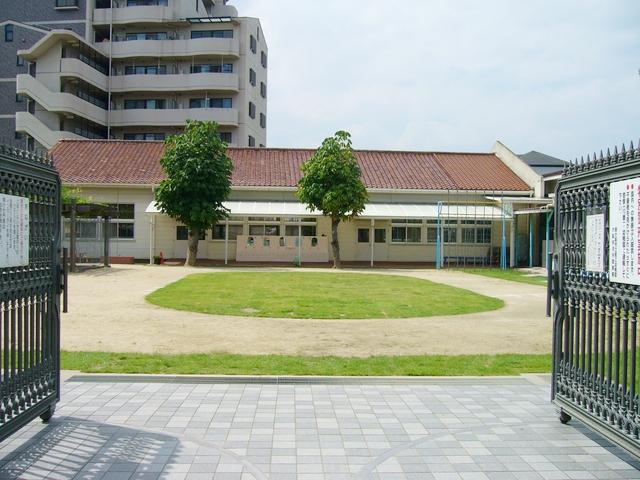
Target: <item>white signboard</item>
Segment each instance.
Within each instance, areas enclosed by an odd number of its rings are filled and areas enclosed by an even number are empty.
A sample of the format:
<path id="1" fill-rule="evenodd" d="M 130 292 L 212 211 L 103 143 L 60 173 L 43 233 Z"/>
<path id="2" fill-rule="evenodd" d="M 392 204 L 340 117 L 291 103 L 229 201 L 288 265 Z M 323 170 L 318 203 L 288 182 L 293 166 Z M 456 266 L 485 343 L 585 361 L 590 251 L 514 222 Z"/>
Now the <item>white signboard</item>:
<path id="1" fill-rule="evenodd" d="M 610 188 L 610 221 L 609 252 L 610 280 L 614 282 L 636 285 L 640 285 L 640 262 L 638 258 L 640 253 L 638 228 L 640 228 L 640 210 L 639 206 L 640 198 L 640 178 L 611 183 Z"/>
<path id="2" fill-rule="evenodd" d="M 29 201 L 27 198 L 3 194 L 0 194 L 0 268 L 20 266 L 25 266 L 29 264 Z"/>
<path id="3" fill-rule="evenodd" d="M 605 271 L 604 254 L 605 232 L 605 216 L 603 212 L 596 214 L 588 214 L 586 217 L 586 270 L 600 273 Z"/>

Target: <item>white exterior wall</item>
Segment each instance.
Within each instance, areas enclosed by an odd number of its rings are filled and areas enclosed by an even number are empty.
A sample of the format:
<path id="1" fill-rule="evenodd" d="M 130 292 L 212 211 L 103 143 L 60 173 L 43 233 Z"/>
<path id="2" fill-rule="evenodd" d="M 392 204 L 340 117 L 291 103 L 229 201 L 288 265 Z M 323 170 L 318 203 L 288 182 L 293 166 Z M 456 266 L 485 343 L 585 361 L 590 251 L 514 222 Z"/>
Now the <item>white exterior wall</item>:
<path id="1" fill-rule="evenodd" d="M 99 187 L 81 187 L 83 194 L 96 202 L 107 203 L 135 203 L 135 238 L 131 240 L 111 240 L 111 256 L 132 256 L 138 259 L 149 259 L 151 242 L 151 219 L 155 217 L 155 242 L 154 255 L 162 255 L 166 258 L 186 258 L 187 242 L 176 240 L 176 222 L 165 215 L 144 213 L 154 198 L 152 187 L 123 187 L 119 188 Z M 387 242 L 374 244 L 374 260 L 380 262 L 436 262 L 436 245 L 427 241 L 427 225 L 425 220 L 421 226 L 421 243 L 405 244 L 392 243 L 391 219 L 375 220 L 375 228 L 385 228 Z M 357 228 L 371 228 L 371 219 L 356 219 L 342 222 L 339 228 L 339 237 L 342 260 L 368 262 L 371 254 L 371 244 L 357 242 Z M 444 256 L 487 256 L 490 249 L 501 246 L 502 221 L 498 219 L 492 223 L 492 245 L 461 244 L 462 226 L 458 226 L 458 244 L 444 244 Z M 394 198 L 395 202 L 432 204 L 438 201 L 447 201 L 447 194 L 429 193 L 371 193 L 369 202 L 389 202 L 388 198 Z M 262 201 L 295 201 L 295 194 L 291 191 L 233 190 L 231 200 Z M 206 234 L 206 239 L 199 244 L 199 259 L 223 260 L 225 256 L 225 240 L 213 240 L 211 229 Z M 327 238 L 328 258 L 331 258 L 330 238 L 331 226 L 329 218 L 319 217 L 317 221 L 317 236 Z M 236 241 L 228 241 L 228 258 L 232 262 L 236 256 Z M 484 194 L 464 195 L 469 202 L 483 202 Z M 506 238 L 509 246 L 511 221 L 507 220 Z M 249 222 L 245 217 L 243 235 L 249 235 Z M 284 235 L 284 221 L 281 225 L 281 235 Z M 462 201 L 462 193 L 457 198 Z"/>

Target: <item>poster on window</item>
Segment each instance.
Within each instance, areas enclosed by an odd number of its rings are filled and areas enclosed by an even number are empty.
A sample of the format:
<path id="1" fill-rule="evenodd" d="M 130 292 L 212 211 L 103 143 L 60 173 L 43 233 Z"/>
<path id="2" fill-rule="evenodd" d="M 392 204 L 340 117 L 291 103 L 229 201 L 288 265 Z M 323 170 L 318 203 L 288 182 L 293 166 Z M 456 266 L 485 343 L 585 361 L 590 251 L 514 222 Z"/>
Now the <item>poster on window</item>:
<path id="1" fill-rule="evenodd" d="M 640 285 L 640 262 L 638 258 L 640 252 L 638 228 L 640 228 L 640 210 L 639 206 L 640 198 L 640 177 L 623 181 L 611 183 L 610 188 L 610 218 L 609 251 L 610 281 L 627 284 Z"/>
<path id="2" fill-rule="evenodd" d="M 585 232 L 586 240 L 586 271 L 601 273 L 605 271 L 604 253 L 605 235 L 605 213 L 589 213 L 586 217 L 586 228 Z"/>
<path id="3" fill-rule="evenodd" d="M 29 201 L 27 198 L 3 194 L 0 194 L 0 268 L 4 268 L 29 265 Z"/>

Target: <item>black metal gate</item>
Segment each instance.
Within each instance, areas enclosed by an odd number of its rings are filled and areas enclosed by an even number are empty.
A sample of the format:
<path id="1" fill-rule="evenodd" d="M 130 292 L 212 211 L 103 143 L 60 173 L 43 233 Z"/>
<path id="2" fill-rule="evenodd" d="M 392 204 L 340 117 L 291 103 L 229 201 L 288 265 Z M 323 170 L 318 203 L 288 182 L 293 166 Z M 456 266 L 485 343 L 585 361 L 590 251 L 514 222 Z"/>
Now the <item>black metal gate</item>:
<path id="1" fill-rule="evenodd" d="M 59 336 L 60 314 L 59 301 L 61 288 L 60 275 L 60 180 L 50 158 L 43 154 L 34 154 L 0 144 L 0 441 L 40 415 L 45 422 L 53 413 L 59 397 L 60 373 Z"/>
<path id="2" fill-rule="evenodd" d="M 637 210 L 640 196 L 640 188 L 628 188 L 640 174 L 640 148 L 635 150 L 632 143 L 630 149 L 622 149 L 572 164 L 566 168 L 556 190 L 556 200 L 553 291 L 554 301 L 554 363 L 552 387 L 552 398 L 561 409 L 560 420 L 565 423 L 575 416 L 609 438 L 636 454 L 640 454 L 640 399 L 638 395 L 638 315 L 640 299 L 640 286 L 620 277 L 619 264 L 624 270 L 636 262 L 640 247 L 638 240 Z M 623 180 L 626 188 L 621 196 L 617 193 Z M 635 250 L 636 261 L 628 255 Z"/>

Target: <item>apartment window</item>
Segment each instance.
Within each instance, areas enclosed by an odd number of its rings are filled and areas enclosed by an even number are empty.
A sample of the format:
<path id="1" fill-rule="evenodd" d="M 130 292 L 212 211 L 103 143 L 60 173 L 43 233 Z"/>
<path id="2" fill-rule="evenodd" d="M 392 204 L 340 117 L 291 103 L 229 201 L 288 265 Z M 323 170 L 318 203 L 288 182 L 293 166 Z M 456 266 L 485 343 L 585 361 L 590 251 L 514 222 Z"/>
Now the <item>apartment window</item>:
<path id="1" fill-rule="evenodd" d="M 262 113 L 260 113 L 260 125 L 263 129 L 266 128 L 266 115 Z"/>
<path id="2" fill-rule="evenodd" d="M 263 82 L 261 82 L 260 87 L 260 93 L 262 98 L 266 98 L 267 96 L 267 87 L 265 83 Z"/>
<path id="3" fill-rule="evenodd" d="M 163 75 L 167 73 L 167 69 L 166 65 L 155 65 L 153 66 L 125 66 L 125 75 Z"/>
<path id="4" fill-rule="evenodd" d="M 124 109 L 166 109 L 166 100 L 162 99 L 133 99 L 131 100 L 125 100 L 124 105 Z"/>
<path id="5" fill-rule="evenodd" d="M 249 72 L 249 79 L 252 86 L 256 86 L 256 80 L 257 82 L 256 73 L 253 69 L 250 69 Z"/>
<path id="6" fill-rule="evenodd" d="M 253 136 L 249 135 L 248 138 L 248 146 L 251 147 L 255 147 L 255 138 Z"/>
<path id="7" fill-rule="evenodd" d="M 25 100 L 24 99 L 21 94 L 16 94 L 15 101 L 16 99 L 16 103 L 21 103 Z"/>
<path id="8" fill-rule="evenodd" d="M 422 231 L 421 220 L 417 219 L 394 219 L 392 222 L 392 243 L 421 243 L 421 235 Z"/>
<path id="9" fill-rule="evenodd" d="M 190 68 L 190 73 L 233 73 L 233 63 L 224 63 L 222 64 L 202 64 L 192 65 Z"/>
<path id="10" fill-rule="evenodd" d="M 232 143 L 232 132 L 218 132 L 219 138 L 224 142 L 230 144 L 228 143 Z"/>
<path id="11" fill-rule="evenodd" d="M 191 31 L 191 39 L 204 38 L 233 38 L 233 30 L 197 30 L 195 31 Z"/>
<path id="12" fill-rule="evenodd" d="M 261 65 L 265 68 L 267 68 L 267 54 L 263 51 L 261 51 Z"/>
<path id="13" fill-rule="evenodd" d="M 168 36 L 167 32 L 140 32 L 136 33 L 127 33 L 125 37 L 127 41 L 140 40 L 167 40 Z"/>
<path id="14" fill-rule="evenodd" d="M 191 98 L 189 104 L 189 108 L 232 108 L 232 98 L 208 98 L 210 99 L 202 98 Z"/>
<path id="15" fill-rule="evenodd" d="M 255 119 L 256 115 L 256 108 L 254 103 L 253 102 L 249 102 L 249 114 L 250 118 Z"/>
<path id="16" fill-rule="evenodd" d="M 127 6 L 168 6 L 168 0 L 127 0 Z"/>
<path id="17" fill-rule="evenodd" d="M 254 54 L 257 53 L 257 45 L 256 38 L 252 35 L 250 35 L 250 49 Z"/>
<path id="18" fill-rule="evenodd" d="M 256 32 L 256 36 L 258 43 L 260 40 L 261 36 L 260 32 L 260 28 L 258 27 L 257 27 Z"/>
<path id="19" fill-rule="evenodd" d="M 10 24 L 6 24 L 4 28 L 4 38 L 5 42 L 13 42 L 14 38 L 14 25 Z"/>
<path id="20" fill-rule="evenodd" d="M 91 48 L 81 43 L 77 46 L 69 45 L 63 45 L 62 52 L 62 58 L 76 58 L 102 73 L 106 75 L 108 72 L 108 59 Z"/>
<path id="21" fill-rule="evenodd" d="M 108 206 L 117 212 L 111 217 L 111 229 L 110 234 L 111 238 L 124 239 L 131 239 L 135 238 L 134 234 L 135 230 L 134 222 L 135 218 L 135 208 L 134 204 L 111 204 Z"/>
<path id="22" fill-rule="evenodd" d="M 126 140 L 150 141 L 160 141 L 165 140 L 166 136 L 164 133 L 125 133 L 123 138 Z"/>
<path id="23" fill-rule="evenodd" d="M 16 58 L 16 66 L 24 66 L 24 59 L 22 57 L 18 56 Z"/>
<path id="24" fill-rule="evenodd" d="M 73 120 L 63 120 L 63 125 L 59 128 L 64 131 L 68 131 L 89 139 L 103 139 L 107 138 L 107 129 L 103 126 L 85 119 L 80 119 L 79 117 Z M 29 104 L 35 104 L 35 102 L 29 102 Z"/>
<path id="25" fill-rule="evenodd" d="M 56 8 L 63 8 L 78 7 L 78 0 L 56 0 L 55 5 Z"/>
<path id="26" fill-rule="evenodd" d="M 176 229 L 176 240 L 180 241 L 187 240 L 188 240 L 188 227 L 184 226 L 177 226 Z M 199 235 L 199 240 L 205 240 L 206 238 L 206 231 L 201 231 Z"/>
<path id="27" fill-rule="evenodd" d="M 24 133 L 22 132 L 16 131 L 15 130 L 14 135 L 15 140 L 20 140 L 24 139 Z"/>

